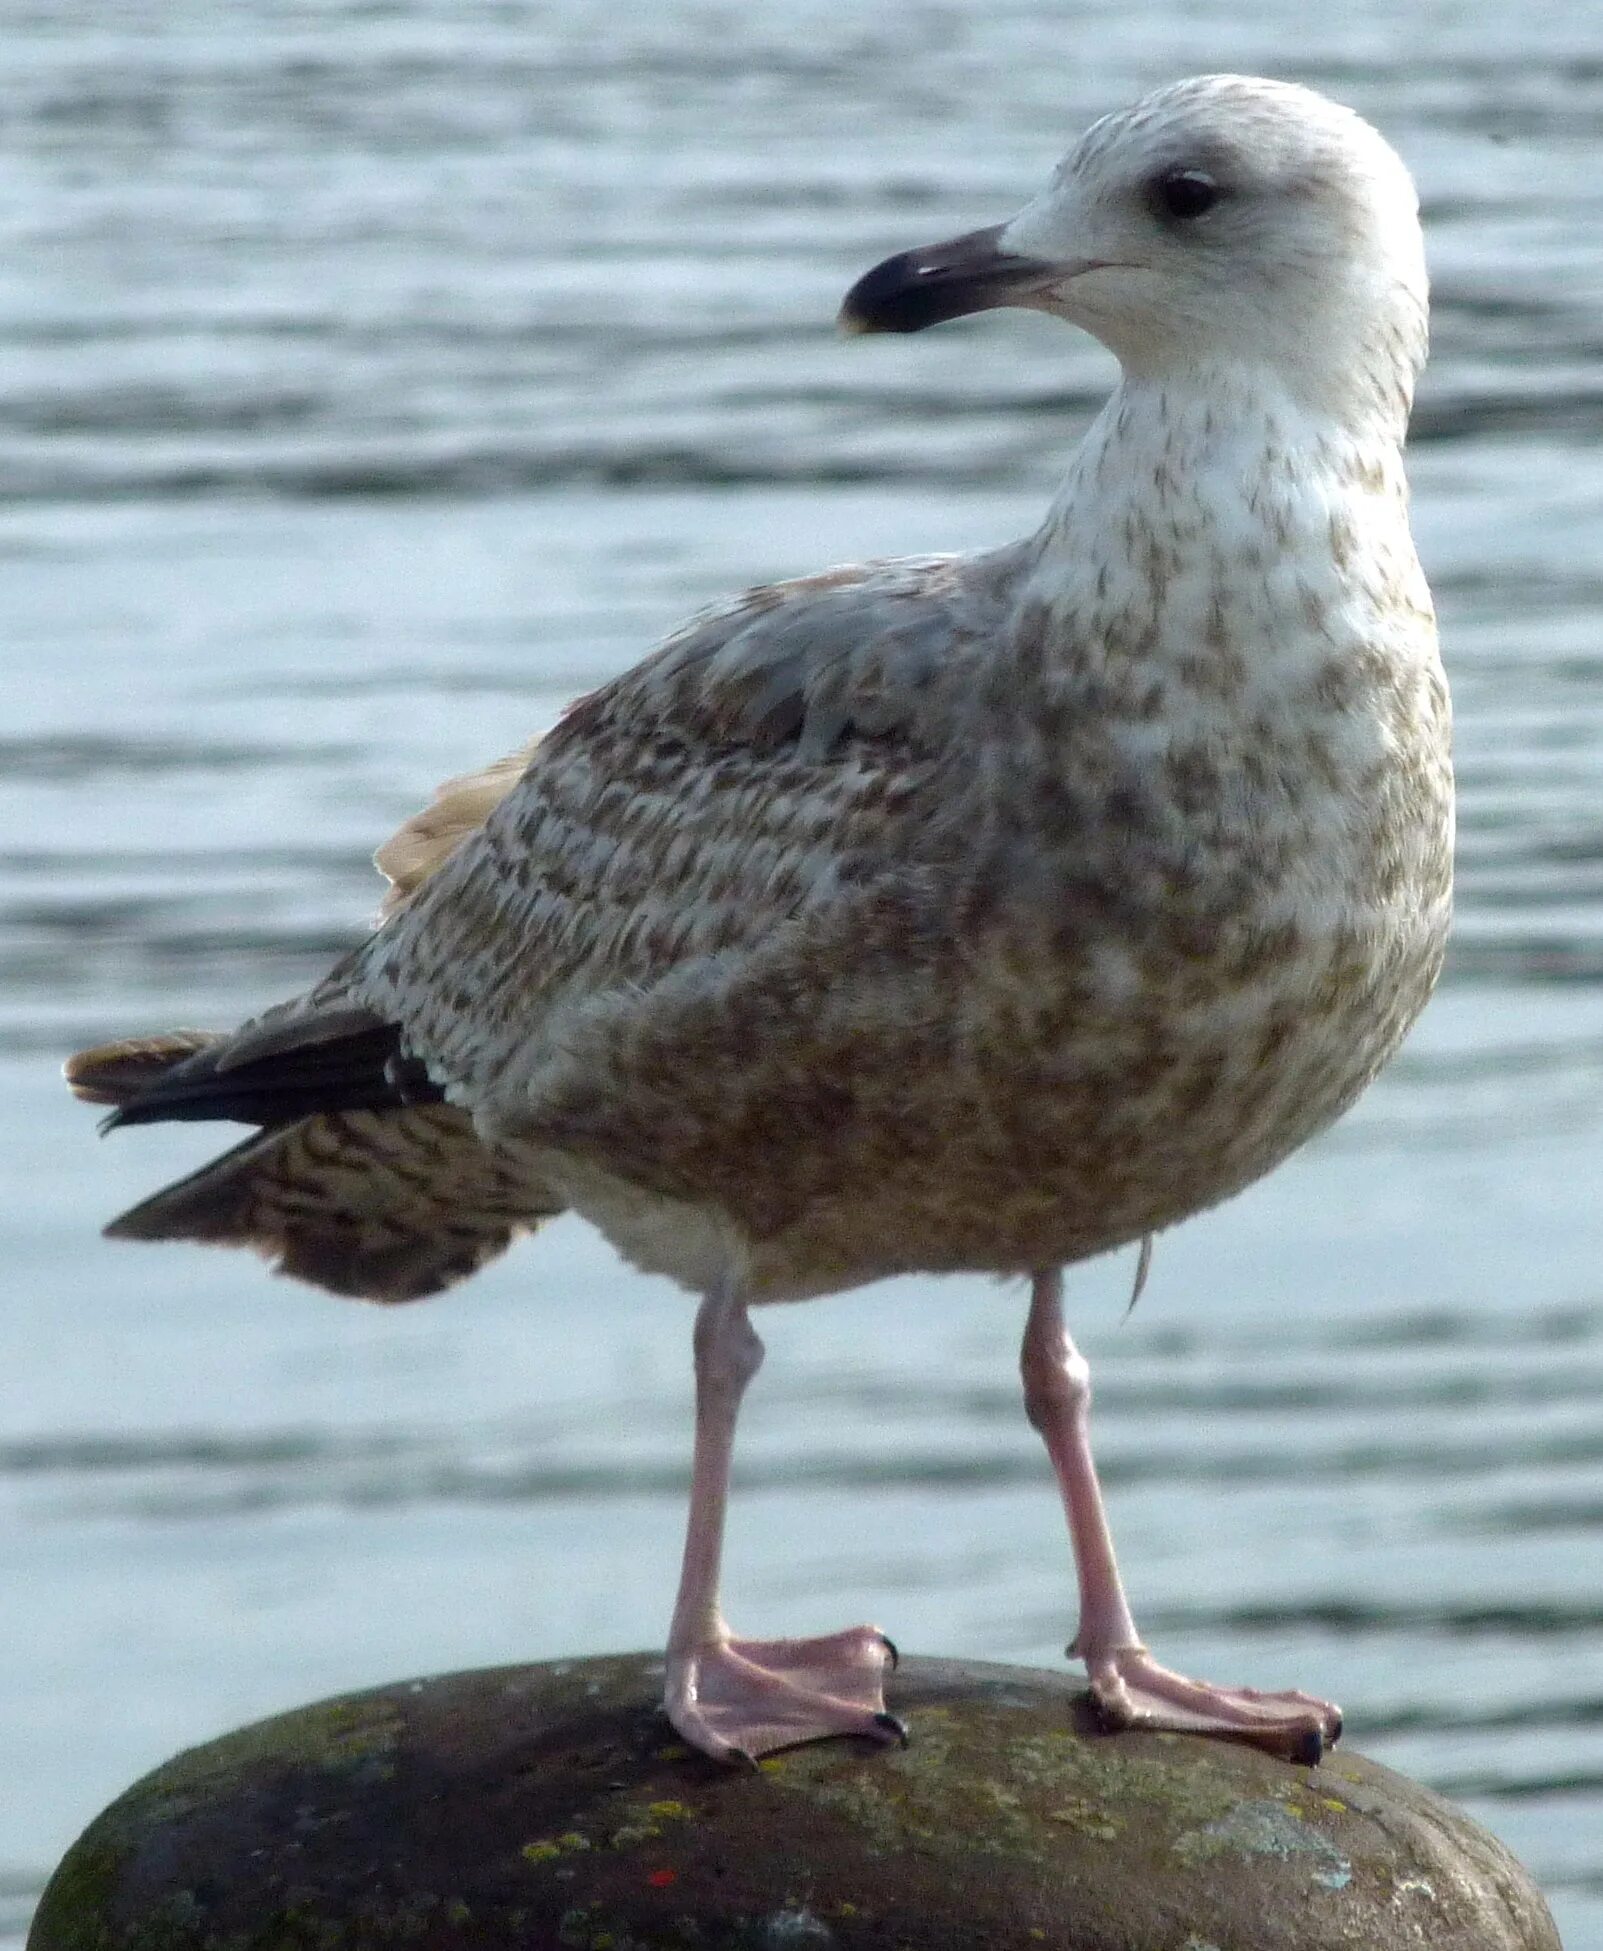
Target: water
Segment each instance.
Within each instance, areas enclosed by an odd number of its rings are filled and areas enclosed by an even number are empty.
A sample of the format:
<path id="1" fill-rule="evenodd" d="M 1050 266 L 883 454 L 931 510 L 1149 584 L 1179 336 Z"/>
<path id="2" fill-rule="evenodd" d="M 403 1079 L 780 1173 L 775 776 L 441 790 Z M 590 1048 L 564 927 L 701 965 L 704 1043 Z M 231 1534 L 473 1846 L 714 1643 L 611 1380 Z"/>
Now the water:
<path id="1" fill-rule="evenodd" d="M 1166 75 L 1222 65 L 1300 76 L 1352 100 L 1389 130 L 1422 179 L 1439 300 L 1412 475 L 1461 715 L 1462 919 L 1448 982 L 1403 1057 L 1347 1123 L 1246 1198 L 1162 1241 L 1148 1296 L 1121 1327 L 1128 1263 L 1081 1270 L 1072 1313 L 1099 1377 L 1099 1444 L 1139 1618 L 1166 1657 L 1221 1678 L 1309 1686 L 1343 1699 L 1355 1743 L 1465 1799 L 1537 1872 L 1573 1951 L 1603 1948 L 1603 820 L 1601 315 L 1603 54 L 1594 8 L 1351 7 L 1313 21 L 1286 0 L 1176 7 L 823 3 L 605 8 L 588 0 L 100 7 L 92 23 L 2 0 L 8 75 L 0 134 L 0 587 L 9 638 L 0 748 L 0 1225 L 4 1230 L 0 1662 L 0 1933 L 18 1934 L 52 1860 L 111 1793 L 180 1744 L 333 1689 L 465 1664 L 658 1642 L 675 1571 L 688 1431 L 687 1306 L 566 1222 L 442 1305 L 381 1315 L 268 1281 L 243 1258 L 102 1245 L 97 1223 L 207 1150 L 206 1133 L 144 1132 L 101 1148 L 53 1074 L 64 1050 L 135 1026 L 227 1022 L 314 975 L 374 904 L 367 852 L 437 779 L 513 746 L 697 603 L 744 582 L 875 552 L 978 545 L 1024 532 L 1109 374 L 1105 358 L 1049 322 L 1010 315 L 899 343 L 842 344 L 829 326 L 841 290 L 882 253 L 1005 215 L 1088 117 Z M 916 1649 L 1054 1662 L 1071 1623 L 1066 1548 L 1012 1376 L 1020 1296 L 957 1281 L 905 1284 L 782 1314 L 746 1421 L 731 1541 L 732 1608 L 746 1631 L 812 1630 L 871 1615 Z"/>

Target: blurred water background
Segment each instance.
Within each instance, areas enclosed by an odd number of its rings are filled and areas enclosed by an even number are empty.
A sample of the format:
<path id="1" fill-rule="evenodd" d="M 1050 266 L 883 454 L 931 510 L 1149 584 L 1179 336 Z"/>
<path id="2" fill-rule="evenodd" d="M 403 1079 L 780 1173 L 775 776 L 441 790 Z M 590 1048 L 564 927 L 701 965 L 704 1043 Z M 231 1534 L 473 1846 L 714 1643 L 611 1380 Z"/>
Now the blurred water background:
<path id="1" fill-rule="evenodd" d="M 841 343 L 830 322 L 845 284 L 881 254 L 1007 215 L 1088 119 L 1160 78 L 1226 66 L 1303 78 L 1356 104 L 1391 134 L 1421 179 L 1437 286 L 1435 350 L 1411 470 L 1460 713 L 1462 917 L 1448 981 L 1404 1055 L 1348 1122 L 1246 1198 L 1162 1241 L 1148 1295 L 1123 1325 L 1128 1263 L 1081 1270 L 1071 1312 L 1099 1379 L 1099 1446 L 1138 1616 L 1162 1655 L 1219 1679 L 1309 1686 L 1344 1700 L 1352 1742 L 1461 1798 L 1535 1868 L 1574 1951 L 1603 1948 L 1603 960 L 1603 28 L 1592 0 L 1518 9 L 1369 0 L 1312 16 L 1289 0 L 1051 5 L 1048 0 L 666 0 L 643 10 L 571 0 L 184 0 L 70 9 L 0 3 L 0 598 L 7 674 L 0 714 L 0 1647 L 0 1939 L 16 1939 L 56 1854 L 108 1796 L 177 1746 L 328 1691 L 461 1665 L 659 1643 L 676 1570 L 688 1444 L 688 1305 L 568 1221 L 441 1305 L 380 1314 L 271 1281 L 247 1258 L 103 1245 L 97 1224 L 228 1134 L 148 1132 L 101 1147 L 56 1080 L 64 1051 L 133 1027 L 227 1023 L 313 977 L 373 907 L 369 850 L 440 778 L 512 747 L 699 603 L 740 584 L 869 554 L 993 543 L 1030 527 L 1110 374 L 1105 357 L 1051 322 L 1012 314 L 901 342 Z M 1067 1554 L 1045 1466 L 1016 1401 L 1021 1295 L 976 1282 L 907 1283 L 766 1318 L 771 1361 L 749 1404 L 730 1547 L 731 1606 L 745 1631 L 819 1630 L 873 1616 L 914 1649 L 1055 1663 L 1073 1619 Z"/>

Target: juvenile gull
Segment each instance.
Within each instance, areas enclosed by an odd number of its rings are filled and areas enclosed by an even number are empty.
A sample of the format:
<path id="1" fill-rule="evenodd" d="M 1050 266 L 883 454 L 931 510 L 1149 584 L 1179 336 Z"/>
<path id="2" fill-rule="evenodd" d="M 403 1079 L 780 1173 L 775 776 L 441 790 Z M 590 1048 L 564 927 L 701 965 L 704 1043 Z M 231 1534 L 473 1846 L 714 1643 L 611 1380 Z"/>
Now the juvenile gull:
<path id="1" fill-rule="evenodd" d="M 984 1270 L 1032 1281 L 1022 1360 L 1026 1408 L 1059 1477 L 1080 1584 L 1079 1654 L 1110 1722 L 1219 1733 L 1315 1759 L 1341 1717 L 1309 1695 L 1217 1687 L 1166 1671 L 1142 1647 L 1121 1586 L 1088 1443 L 1089 1375 L 1061 1320 L 1060 1267 L 1142 1238 L 1242 1189 L 1345 1110 L 1391 1055 L 1435 984 L 1449 924 L 1452 809 L 1448 704 L 1428 594 L 1409 536 L 1400 448 L 1426 340 L 1426 281 L 1414 193 L 1400 160 L 1359 117 L 1299 87 L 1222 75 L 1170 85 L 1096 124 L 1012 222 L 879 265 L 845 299 L 849 329 L 904 332 L 998 305 L 1046 310 L 1099 336 L 1123 370 L 1037 533 L 983 554 L 868 563 L 749 592 L 691 622 L 640 665 L 575 704 L 543 743 L 449 786 L 377 856 L 393 884 L 377 931 L 312 990 L 227 1036 L 182 1032 L 87 1051 L 67 1067 L 79 1095 L 118 1107 L 110 1123 L 221 1117 L 262 1127 L 241 1146 L 113 1223 L 116 1237 L 242 1243 L 330 1291 L 398 1302 L 449 1286 L 561 1209 L 584 1214 L 629 1258 L 697 1293 L 695 1460 L 682 1580 L 669 1636 L 666 1709 L 687 1741 L 725 1758 L 838 1732 L 900 1736 L 882 1701 L 889 1642 L 866 1626 L 817 1641 L 741 1641 L 721 1615 L 718 1570 L 737 1407 L 763 1355 L 748 1310 L 910 1271 Z"/>

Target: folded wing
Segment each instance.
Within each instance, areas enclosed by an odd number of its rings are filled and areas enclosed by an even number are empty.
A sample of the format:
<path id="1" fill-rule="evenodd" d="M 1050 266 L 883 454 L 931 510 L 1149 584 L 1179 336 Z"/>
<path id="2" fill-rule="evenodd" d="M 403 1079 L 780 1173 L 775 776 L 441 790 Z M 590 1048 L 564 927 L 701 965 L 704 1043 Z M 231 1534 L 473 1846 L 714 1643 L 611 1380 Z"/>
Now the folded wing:
<path id="1" fill-rule="evenodd" d="M 939 839 L 937 776 L 952 754 L 953 692 L 997 625 L 1003 558 L 943 558 L 864 566 L 757 590 L 688 626 L 635 670 L 577 703 L 542 742 L 449 783 L 377 855 L 391 886 L 378 931 L 313 990 L 224 1037 L 185 1032 L 85 1052 L 68 1070 L 79 1095 L 114 1106 L 112 1123 L 215 1117 L 259 1124 L 262 1133 L 115 1222 L 114 1235 L 251 1244 L 285 1272 L 343 1293 L 410 1299 L 463 1277 L 563 1204 L 538 1167 L 542 1144 L 599 1147 L 613 1167 L 699 1197 L 701 1165 L 666 1134 L 696 1095 L 686 1070 L 768 1036 L 788 1067 L 789 1107 L 811 1094 L 822 1117 L 838 1099 L 828 1038 L 867 1033 L 898 1003 L 897 962 L 917 958 Z M 738 1096 L 782 1120 L 785 1096 L 755 1063 Z M 808 1052 L 831 995 L 851 1010 Z M 596 1115 L 622 1093 L 629 1116 Z"/>

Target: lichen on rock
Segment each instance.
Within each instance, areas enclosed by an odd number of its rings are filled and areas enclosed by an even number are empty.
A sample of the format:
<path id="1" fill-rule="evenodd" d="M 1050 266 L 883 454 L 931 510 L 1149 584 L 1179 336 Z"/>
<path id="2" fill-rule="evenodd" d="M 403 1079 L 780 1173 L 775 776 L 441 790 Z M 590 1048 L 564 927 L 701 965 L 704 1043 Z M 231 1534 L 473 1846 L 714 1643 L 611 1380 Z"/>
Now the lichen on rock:
<path id="1" fill-rule="evenodd" d="M 894 1691 L 914 1737 L 905 1752 L 833 1742 L 790 1751 L 743 1772 L 719 1767 L 673 1741 L 656 1709 L 661 1663 L 638 1656 L 442 1676 L 304 1708 L 175 1757 L 112 1804 L 67 1854 L 39 1907 L 29 1951 L 768 1951 L 1241 1951 L 1395 1951 L 1559 1951 L 1550 1918 L 1526 1875 L 1499 1844 L 1430 1792 L 1350 1753 L 1311 1771 L 1239 1746 L 1172 1735 L 1101 1733 L 1069 1676 L 945 1661 L 904 1661 Z"/>

